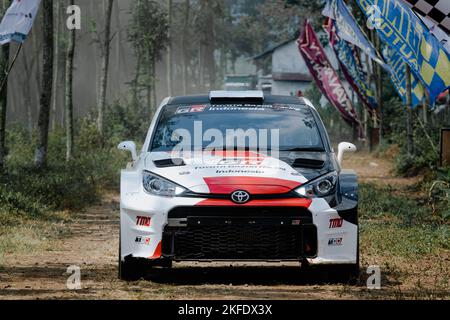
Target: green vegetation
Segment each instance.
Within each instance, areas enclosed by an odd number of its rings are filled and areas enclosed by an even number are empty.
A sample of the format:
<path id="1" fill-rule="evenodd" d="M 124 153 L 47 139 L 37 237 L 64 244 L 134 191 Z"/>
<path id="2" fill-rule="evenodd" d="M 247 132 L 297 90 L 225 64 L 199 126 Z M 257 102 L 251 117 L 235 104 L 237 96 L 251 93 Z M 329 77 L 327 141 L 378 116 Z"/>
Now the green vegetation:
<path id="1" fill-rule="evenodd" d="M 444 219 L 439 215 L 433 214 L 433 210 L 421 193 L 413 188 L 397 189 L 390 187 L 382 187 L 369 184 L 363 184 L 360 189 L 360 220 L 363 251 L 368 255 L 376 255 L 387 257 L 401 257 L 409 259 L 415 259 L 428 254 L 435 254 L 443 249 L 450 249 L 450 238 L 449 219 Z"/>
<path id="2" fill-rule="evenodd" d="M 102 137 L 98 132 L 95 114 L 90 114 L 75 123 L 74 156 L 70 163 L 65 160 L 65 129 L 56 127 L 49 135 L 48 165 L 37 169 L 33 162 L 33 155 L 37 141 L 35 131 L 31 134 L 20 125 L 12 125 L 7 131 L 7 140 L 8 150 L 5 169 L 0 172 L 0 265 L 5 253 L 29 251 L 36 249 L 52 250 L 52 241 L 69 231 L 66 226 L 66 222 L 70 221 L 71 213 L 75 210 L 79 211 L 100 201 L 103 194 L 111 190 L 118 190 L 119 185 L 120 169 L 124 167 L 130 157 L 116 148 L 120 141 L 127 139 L 142 141 L 148 128 L 151 116 L 140 106 L 117 101 L 108 107 L 105 113 L 105 132 Z"/>
<path id="3" fill-rule="evenodd" d="M 123 139 L 127 138 L 141 140 L 146 129 L 138 124 L 145 122 L 138 119 L 139 113 L 127 112 L 127 107 L 123 107 L 120 103 L 116 103 L 108 109 L 106 116 L 106 134 L 102 138 L 98 133 L 94 115 L 86 117 L 76 124 L 75 149 L 75 155 L 72 161 L 66 163 L 65 156 L 65 137 L 63 129 L 57 129 L 50 133 L 49 140 L 49 161 L 47 167 L 37 169 L 33 164 L 33 152 L 36 142 L 34 133 L 31 138 L 28 132 L 20 127 L 11 127 L 7 133 L 7 138 L 9 150 L 6 162 L 6 168 L 0 176 L 0 225 L 14 225 L 15 217 L 40 218 L 52 217 L 51 211 L 81 209 L 98 201 L 103 191 L 118 188 L 119 172 L 128 159 L 126 155 L 116 149 L 117 144 Z"/>

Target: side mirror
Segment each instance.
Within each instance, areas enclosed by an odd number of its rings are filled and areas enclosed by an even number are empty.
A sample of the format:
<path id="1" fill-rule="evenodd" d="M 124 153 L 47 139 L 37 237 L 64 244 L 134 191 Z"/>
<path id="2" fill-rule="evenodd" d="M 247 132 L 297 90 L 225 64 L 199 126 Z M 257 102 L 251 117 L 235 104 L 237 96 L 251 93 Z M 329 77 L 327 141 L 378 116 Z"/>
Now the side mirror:
<path id="1" fill-rule="evenodd" d="M 134 161 L 138 160 L 137 159 L 136 145 L 135 144 L 133 141 L 123 141 L 125 142 L 121 142 L 118 146 L 118 149 L 121 150 L 129 151 L 131 154 L 133 162 Z"/>
<path id="2" fill-rule="evenodd" d="M 340 167 L 342 167 L 343 157 L 345 152 L 355 152 L 357 149 L 355 145 L 351 143 L 345 142 L 343 142 L 338 145 L 338 148 L 337 161 Z"/>

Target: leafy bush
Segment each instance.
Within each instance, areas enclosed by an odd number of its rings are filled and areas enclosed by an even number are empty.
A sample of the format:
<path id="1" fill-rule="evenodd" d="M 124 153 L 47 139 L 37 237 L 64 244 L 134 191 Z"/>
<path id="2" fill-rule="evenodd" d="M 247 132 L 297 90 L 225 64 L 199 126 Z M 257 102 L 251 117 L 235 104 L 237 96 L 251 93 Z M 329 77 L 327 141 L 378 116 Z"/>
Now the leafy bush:
<path id="1" fill-rule="evenodd" d="M 63 128 L 57 128 L 49 134 L 48 155 L 48 164 L 46 168 L 36 169 L 33 162 L 36 143 L 34 136 L 18 125 L 8 129 L 7 140 L 9 151 L 5 170 L 0 176 L 0 223 L 12 223 L 16 220 L 12 216 L 21 216 L 30 218 L 41 217 L 54 210 L 79 209 L 96 202 L 100 199 L 102 190 L 111 188 L 118 189 L 120 170 L 128 160 L 128 156 L 116 148 L 120 140 L 141 138 L 148 123 L 144 118 L 140 118 L 132 112 L 126 112 L 129 107 L 117 103 L 108 108 L 105 125 L 107 129 L 104 136 L 100 136 L 96 128 L 95 115 L 89 115 L 75 123 L 74 152 L 74 159 L 69 162 L 65 160 L 66 147 L 65 132 Z"/>
<path id="2" fill-rule="evenodd" d="M 445 168 L 437 171 L 436 180 L 431 183 L 428 191 L 429 197 L 429 202 L 433 210 L 433 214 L 442 219 L 443 222 L 450 220 L 450 168 Z"/>

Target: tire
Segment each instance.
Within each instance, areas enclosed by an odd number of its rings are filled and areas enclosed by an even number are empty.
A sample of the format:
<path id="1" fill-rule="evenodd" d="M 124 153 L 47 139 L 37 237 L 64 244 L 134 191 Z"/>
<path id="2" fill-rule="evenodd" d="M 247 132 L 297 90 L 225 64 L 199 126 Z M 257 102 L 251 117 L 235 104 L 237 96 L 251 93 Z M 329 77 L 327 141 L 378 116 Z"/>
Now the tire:
<path id="1" fill-rule="evenodd" d="M 126 257 L 124 261 L 121 261 L 121 248 L 119 244 L 118 272 L 118 278 L 121 280 L 130 281 L 134 281 L 138 280 L 147 275 L 151 274 L 152 268 L 157 267 L 161 267 L 164 269 L 172 269 L 172 259 L 163 259 L 154 261 L 150 261 L 143 259 L 139 259 L 128 257 Z"/>
<path id="2" fill-rule="evenodd" d="M 131 281 L 135 281 L 140 279 L 144 274 L 145 269 L 143 265 L 139 260 L 127 257 L 123 262 L 121 259 L 121 241 L 119 238 L 119 245 L 118 268 L 118 277 L 120 280 Z"/>
<path id="3" fill-rule="evenodd" d="M 358 228 L 357 245 L 357 249 L 356 262 L 355 264 L 341 265 L 336 266 L 335 274 L 340 281 L 352 284 L 357 284 L 359 280 L 360 269 L 360 265 L 359 234 L 359 230 Z"/>
<path id="4" fill-rule="evenodd" d="M 127 259 L 124 261 L 119 261 L 119 277 L 121 280 L 130 281 L 134 281 L 138 280 L 144 276 L 145 274 L 145 270 L 144 266 L 139 260 L 130 258 L 132 259 Z"/>

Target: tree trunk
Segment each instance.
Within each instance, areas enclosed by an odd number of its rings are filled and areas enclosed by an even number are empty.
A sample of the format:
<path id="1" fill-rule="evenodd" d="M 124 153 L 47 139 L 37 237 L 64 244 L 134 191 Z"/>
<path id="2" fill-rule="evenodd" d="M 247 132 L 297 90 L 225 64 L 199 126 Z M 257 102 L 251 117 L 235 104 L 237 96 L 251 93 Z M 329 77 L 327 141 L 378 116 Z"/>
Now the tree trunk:
<path id="1" fill-rule="evenodd" d="M 407 137 L 407 151 L 409 155 L 413 155 L 414 151 L 413 131 L 412 118 L 412 107 L 411 84 L 411 73 L 409 65 L 406 62 L 405 65 L 406 73 L 405 71 L 406 85 L 406 115 Z"/>
<path id="2" fill-rule="evenodd" d="M 57 90 L 59 86 L 58 76 L 59 74 L 59 68 L 60 58 L 59 60 L 60 48 L 61 30 L 60 26 L 61 8 L 60 0 L 55 1 L 55 8 L 56 13 L 55 22 L 55 29 L 54 58 L 54 65 L 53 84 L 53 88 L 55 88 L 52 99 L 52 114 L 51 127 L 53 131 L 56 125 L 57 113 L 57 108 L 58 94 L 59 90 Z"/>
<path id="3" fill-rule="evenodd" d="M 203 46 L 204 45 L 200 44 L 198 50 L 198 91 L 203 91 L 204 89 L 204 70 L 203 51 Z"/>
<path id="4" fill-rule="evenodd" d="M 152 76 L 153 78 L 152 66 L 153 68 L 152 63 L 147 63 L 147 75 L 148 73 L 147 82 L 147 98 L 146 96 L 147 104 L 147 109 L 145 113 L 143 114 L 150 115 L 152 114 L 152 90 L 155 90 L 155 88 L 153 88 L 153 81 Z"/>
<path id="5" fill-rule="evenodd" d="M 423 120 L 425 125 L 428 125 L 428 107 L 430 104 L 430 98 L 427 90 L 424 90 L 425 98 L 423 102 Z"/>
<path id="6" fill-rule="evenodd" d="M 136 63 L 135 76 L 133 82 L 133 97 L 134 101 L 133 101 L 135 106 L 138 106 L 140 101 L 140 88 L 139 90 L 140 80 L 142 55 L 141 50 L 138 50 L 136 59 Z"/>
<path id="7" fill-rule="evenodd" d="M 100 135 L 104 135 L 104 111 L 106 104 L 106 96 L 107 88 L 108 74 L 110 51 L 110 44 L 111 18 L 112 14 L 113 0 L 107 0 L 107 6 L 105 16 L 105 21 L 104 38 L 102 44 L 102 65 L 100 85 L 100 94 L 98 104 L 98 113 L 97 124 Z"/>
<path id="8" fill-rule="evenodd" d="M 74 58 L 76 35 L 76 31 L 77 30 L 73 29 L 69 31 L 68 47 L 67 47 L 65 79 L 65 108 L 66 136 L 66 161 L 70 161 L 73 157 L 73 91 L 73 70 Z M 69 0 L 69 5 L 74 5 L 74 0 Z"/>
<path id="9" fill-rule="evenodd" d="M 38 122 L 38 143 L 35 155 L 35 163 L 37 167 L 42 167 L 46 166 L 47 162 L 48 136 L 50 109 L 52 90 L 53 68 L 53 8 L 52 0 L 43 0 L 43 12 L 44 16 L 43 27 L 44 31 L 43 50 L 43 62 L 42 85 L 42 91 L 40 99 L 40 106 Z"/>
<path id="10" fill-rule="evenodd" d="M 122 27 L 120 21 L 120 8 L 119 3 L 117 0 L 114 4 L 113 11 L 115 13 L 114 18 L 115 22 L 114 21 L 113 25 L 115 24 L 117 29 L 117 37 L 115 46 L 116 56 L 116 69 L 121 75 L 123 68 L 123 61 L 122 48 L 123 42 L 127 42 L 126 41 L 122 36 Z M 119 77 L 114 77 L 116 80 L 116 84 L 117 92 L 120 92 L 122 81 L 121 77 L 117 76 Z"/>
<path id="11" fill-rule="evenodd" d="M 182 44 L 183 44 L 182 53 L 183 54 L 182 61 L 183 61 L 182 74 L 183 94 L 186 95 L 188 91 L 188 81 L 187 77 L 188 69 L 188 49 L 187 51 L 188 43 L 188 38 L 189 34 L 188 33 L 190 14 L 190 0 L 185 0 L 185 9 L 184 26 Z"/>
<path id="12" fill-rule="evenodd" d="M 382 111 L 383 107 L 382 90 L 382 78 L 381 67 L 379 63 L 376 63 L 376 85 L 377 91 L 376 91 L 378 107 L 378 121 L 379 135 L 379 139 L 380 145 L 383 141 L 383 122 Z M 375 34 L 376 42 L 375 40 L 376 48 L 377 52 L 380 52 L 380 40 L 379 36 Z M 376 123 L 377 119 L 376 113 L 374 113 L 374 123 Z"/>
<path id="13" fill-rule="evenodd" d="M 0 171 L 3 171 L 6 154 L 6 123 L 7 101 L 8 85 L 7 79 L 4 86 L 0 92 Z M 0 53 L 0 83 L 6 80 L 4 78 L 8 69 L 9 65 L 10 45 L 6 44 L 1 47 Z M 1 10 L 2 14 L 5 13 L 8 7 L 11 2 L 3 0 L 0 2 L 1 6 Z"/>
<path id="14" fill-rule="evenodd" d="M 168 0 L 168 36 L 167 57 L 167 84 L 168 96 L 172 96 L 173 94 L 173 66 L 172 45 L 172 25 L 171 27 L 172 21 L 172 0 Z"/>
<path id="15" fill-rule="evenodd" d="M 372 152 L 374 147 L 372 144 L 373 139 L 372 138 L 372 132 L 373 134 L 371 118 L 370 120 L 368 114 L 366 121 L 366 130 L 367 134 L 366 139 L 366 147 L 368 148 L 369 152 Z M 365 58 L 365 59 L 369 84 L 372 88 L 374 77 L 373 73 L 374 67 L 373 61 L 371 60 L 367 54 L 366 53 Z M 379 107 L 378 109 L 372 111 L 372 118 L 374 117 L 376 120 L 377 115 L 380 111 Z M 377 97 L 377 104 L 378 102 L 378 95 Z"/>
<path id="16" fill-rule="evenodd" d="M 93 74 L 92 76 L 95 80 L 93 90 L 95 93 L 95 97 L 97 104 L 99 100 L 99 78 L 98 69 L 99 69 L 98 65 L 98 61 L 97 57 L 99 56 L 98 50 L 98 46 L 93 44 L 92 49 L 94 58 L 93 61 L 94 66 L 94 70 L 92 70 Z M 98 6 L 99 1 L 90 1 L 89 13 L 91 16 L 95 16 L 101 10 Z M 97 37 L 96 35 L 97 30 L 95 30 L 96 32 L 91 32 L 91 39 L 92 43 L 97 41 Z"/>
<path id="17" fill-rule="evenodd" d="M 35 78 L 36 76 L 37 97 L 38 101 L 42 92 L 42 86 L 41 69 L 41 65 L 39 57 L 40 57 L 40 53 L 42 50 L 42 44 L 41 46 L 42 39 L 38 38 L 41 34 L 42 33 L 39 33 L 37 29 L 33 30 L 33 28 L 31 32 L 32 37 L 31 37 L 33 41 L 32 42 L 33 46 L 32 50 L 38 57 L 36 60 L 36 71 Z M 39 21 L 37 21 L 39 17 L 39 13 L 36 18 L 35 24 L 38 24 Z"/>
<path id="18" fill-rule="evenodd" d="M 214 21 L 215 13 L 212 6 L 214 2 L 210 0 L 206 2 L 207 14 L 207 22 L 205 28 L 206 33 L 205 38 L 206 42 L 205 47 L 205 51 L 206 56 L 205 58 L 208 70 L 209 84 L 210 90 L 214 90 L 216 85 L 216 75 L 215 54 L 214 56 L 215 48 Z"/>
<path id="19" fill-rule="evenodd" d="M 24 67 L 25 77 L 23 82 L 22 85 L 24 92 L 24 97 L 26 106 L 27 116 L 27 125 L 30 139 L 32 138 L 33 124 L 32 110 L 31 107 L 32 103 L 31 92 L 30 88 L 29 79 L 31 79 L 32 72 L 30 71 L 30 67 L 29 67 L 26 54 L 24 54 L 26 53 L 22 54 L 22 58 L 23 62 L 22 63 Z"/>
<path id="20" fill-rule="evenodd" d="M 0 93 L 0 171 L 3 170 L 6 154 L 6 122 L 7 100 L 7 96 L 8 86 L 7 79 L 3 88 Z M 0 59 L 0 83 L 4 81 L 9 64 L 9 59 L 10 45 L 6 44 L 1 48 Z"/>
<path id="21" fill-rule="evenodd" d="M 156 88 L 156 59 L 155 55 L 153 55 L 152 60 L 152 75 L 151 73 L 152 78 L 153 96 L 153 110 L 152 115 L 155 113 L 158 107 L 157 95 Z"/>

